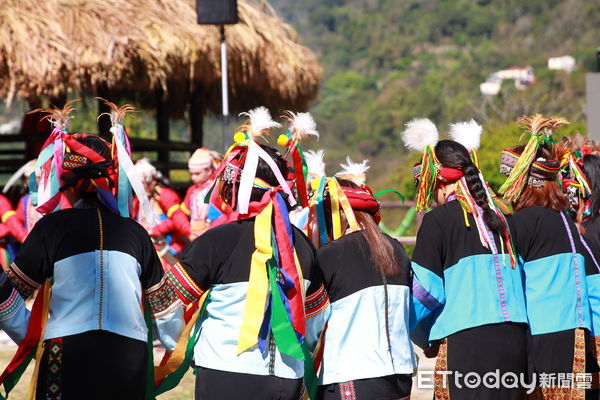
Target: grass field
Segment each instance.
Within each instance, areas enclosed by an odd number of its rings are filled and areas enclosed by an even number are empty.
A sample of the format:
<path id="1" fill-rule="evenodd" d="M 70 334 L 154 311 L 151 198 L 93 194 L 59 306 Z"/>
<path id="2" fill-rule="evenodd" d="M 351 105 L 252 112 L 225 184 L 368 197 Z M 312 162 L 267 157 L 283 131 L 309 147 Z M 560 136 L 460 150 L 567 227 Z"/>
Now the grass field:
<path id="1" fill-rule="evenodd" d="M 190 369 L 183 379 L 179 386 L 168 392 L 158 397 L 159 400 L 193 400 L 194 384 L 195 377 Z M 33 363 L 31 363 L 18 385 L 14 388 L 10 395 L 9 400 L 21 400 L 26 398 L 28 387 L 33 370 Z M 12 346 L 0 346 L 0 370 L 3 370 L 14 354 L 16 347 Z M 411 400 L 428 400 L 432 398 L 432 390 L 419 390 L 414 386 L 411 396 Z M 432 370 L 433 361 L 422 358 L 422 367 Z"/>

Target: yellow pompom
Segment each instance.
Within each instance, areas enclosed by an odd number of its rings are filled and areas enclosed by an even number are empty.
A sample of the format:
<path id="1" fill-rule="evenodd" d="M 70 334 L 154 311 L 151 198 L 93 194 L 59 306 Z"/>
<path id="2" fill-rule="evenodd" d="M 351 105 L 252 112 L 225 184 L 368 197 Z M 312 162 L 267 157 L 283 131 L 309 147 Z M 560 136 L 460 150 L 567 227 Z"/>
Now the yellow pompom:
<path id="1" fill-rule="evenodd" d="M 242 132 L 239 131 L 235 133 L 234 138 L 234 142 L 236 143 L 240 143 L 246 140 L 246 134 Z"/>
<path id="2" fill-rule="evenodd" d="M 313 191 L 317 191 L 319 187 L 320 180 L 318 179 L 313 179 L 310 184 L 311 188 Z"/>
<path id="3" fill-rule="evenodd" d="M 289 139 L 287 135 L 282 134 L 278 137 L 277 142 L 277 144 L 283 147 L 287 146 L 289 142 Z"/>

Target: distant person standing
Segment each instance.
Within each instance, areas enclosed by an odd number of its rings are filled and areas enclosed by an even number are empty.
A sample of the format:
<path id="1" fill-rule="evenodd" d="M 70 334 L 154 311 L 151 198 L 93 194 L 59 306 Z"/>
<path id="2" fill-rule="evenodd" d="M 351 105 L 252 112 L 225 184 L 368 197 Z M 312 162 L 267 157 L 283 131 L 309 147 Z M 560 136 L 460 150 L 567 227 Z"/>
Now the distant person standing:
<path id="1" fill-rule="evenodd" d="M 216 152 L 207 149 L 203 147 L 195 151 L 188 162 L 188 167 L 192 184 L 188 189 L 181 207 L 182 211 L 190 218 L 190 240 L 193 240 L 204 232 L 209 227 L 210 221 L 208 217 L 209 204 L 206 198 L 210 188 L 208 184 L 209 179 L 221 162 L 222 156 Z"/>
<path id="2" fill-rule="evenodd" d="M 177 262 L 180 253 L 189 242 L 190 223 L 181 208 L 181 200 L 176 191 L 169 187 L 169 180 L 149 162 L 146 158 L 136 161 L 135 167 L 142 180 L 148 200 L 159 220 L 157 225 L 151 227 L 150 222 L 136 212 L 136 220 L 145 227 L 154 241 L 157 250 L 165 268 L 168 269 Z M 134 208 L 139 209 L 137 201 Z"/>

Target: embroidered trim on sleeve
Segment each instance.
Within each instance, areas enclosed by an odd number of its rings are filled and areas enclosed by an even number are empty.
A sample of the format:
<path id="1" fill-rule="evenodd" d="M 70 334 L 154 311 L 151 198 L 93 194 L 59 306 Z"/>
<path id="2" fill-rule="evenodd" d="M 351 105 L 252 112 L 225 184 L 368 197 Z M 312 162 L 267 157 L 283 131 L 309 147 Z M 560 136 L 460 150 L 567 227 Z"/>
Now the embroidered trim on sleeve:
<path id="1" fill-rule="evenodd" d="M 159 283 L 146 290 L 145 293 L 153 318 L 158 318 L 166 314 L 171 311 L 173 305 L 179 304 L 179 298 L 174 287 L 169 283 L 166 273 Z"/>
<path id="2" fill-rule="evenodd" d="M 415 277 L 412 283 L 412 291 L 415 298 L 421 302 L 427 308 L 432 311 L 438 308 L 442 304 L 425 289 Z"/>
<path id="3" fill-rule="evenodd" d="M 193 280 L 187 273 L 183 267 L 178 263 L 169 270 L 166 274 L 170 283 L 182 302 L 187 305 L 201 297 L 204 291 L 199 288 Z"/>
<path id="4" fill-rule="evenodd" d="M 329 300 L 328 295 L 323 285 L 321 285 L 317 291 L 307 297 L 305 301 L 305 310 L 306 318 L 310 318 L 315 316 L 326 310 L 330 303 Z"/>
<path id="5" fill-rule="evenodd" d="M 7 273 L 12 283 L 15 288 L 21 295 L 24 299 L 28 299 L 35 291 L 40 285 L 27 276 L 24 272 L 19 269 L 17 265 L 13 262 L 8 269 Z"/>
<path id="6" fill-rule="evenodd" d="M 23 298 L 16 289 L 13 289 L 8 299 L 1 303 L 0 304 L 0 321 L 4 321 L 14 316 L 21 306 L 23 306 L 24 301 Z"/>

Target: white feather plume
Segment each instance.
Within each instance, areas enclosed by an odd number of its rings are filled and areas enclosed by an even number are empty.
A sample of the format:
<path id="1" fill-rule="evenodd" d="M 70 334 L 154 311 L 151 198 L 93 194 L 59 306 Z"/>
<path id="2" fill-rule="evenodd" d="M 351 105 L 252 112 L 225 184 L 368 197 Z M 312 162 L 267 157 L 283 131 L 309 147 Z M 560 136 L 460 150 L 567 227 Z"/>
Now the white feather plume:
<path id="1" fill-rule="evenodd" d="M 349 156 L 347 156 L 345 165 L 343 162 L 340 166 L 343 169 L 334 176 L 349 180 L 360 186 L 366 183 L 366 173 L 370 167 L 368 160 L 364 160 L 360 163 L 354 163 Z"/>
<path id="2" fill-rule="evenodd" d="M 318 151 L 309 150 L 304 153 L 305 160 L 308 168 L 309 181 L 323 177 L 327 176 L 325 170 L 326 165 L 324 161 L 324 150 L 322 149 L 316 150 Z"/>
<path id="3" fill-rule="evenodd" d="M 414 119 L 405 124 L 406 128 L 402 133 L 402 137 L 404 144 L 408 149 L 420 152 L 423 152 L 428 145 L 436 145 L 439 138 L 439 133 L 434 123 L 430 119 Z"/>
<path id="4" fill-rule="evenodd" d="M 245 116 L 249 119 L 249 123 L 246 126 L 248 135 L 253 138 L 259 137 L 268 130 L 272 128 L 277 128 L 282 126 L 278 122 L 274 122 L 267 108 L 263 106 L 261 106 L 246 112 L 240 113 L 240 116 Z"/>
<path id="5" fill-rule="evenodd" d="M 481 136 L 483 130 L 482 126 L 472 119 L 469 121 L 461 122 L 450 124 L 449 134 L 451 139 L 461 144 L 467 148 L 467 150 L 475 150 L 479 149 Z"/>
<path id="6" fill-rule="evenodd" d="M 317 128 L 316 122 L 310 113 L 296 113 L 289 111 L 286 112 L 289 114 L 290 123 L 289 130 L 295 135 L 297 139 L 303 139 L 307 137 L 312 136 L 319 138 L 319 133 L 316 128 Z"/>

